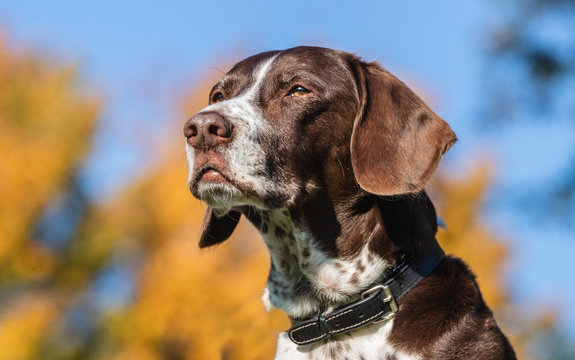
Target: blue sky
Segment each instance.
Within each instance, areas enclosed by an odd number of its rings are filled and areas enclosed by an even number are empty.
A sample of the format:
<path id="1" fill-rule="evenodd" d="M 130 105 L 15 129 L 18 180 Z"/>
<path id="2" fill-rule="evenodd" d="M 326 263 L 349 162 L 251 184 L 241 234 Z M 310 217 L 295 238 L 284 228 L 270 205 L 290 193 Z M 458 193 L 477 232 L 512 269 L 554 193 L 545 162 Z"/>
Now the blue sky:
<path id="1" fill-rule="evenodd" d="M 489 30 L 507 19 L 495 2 L 475 0 L 457 2 L 444 0 L 403 2 L 397 1 L 381 1 L 344 2 L 317 0 L 296 2 L 246 1 L 116 1 L 102 0 L 95 2 L 61 1 L 0 0 L 0 29 L 12 47 L 40 49 L 58 59 L 79 64 L 88 88 L 99 89 L 106 100 L 106 107 L 90 164 L 86 171 L 86 183 L 95 198 L 108 195 L 145 168 L 150 150 L 132 141 L 134 130 L 152 136 L 177 115 L 176 107 L 182 91 L 216 71 L 213 67 L 221 66 L 257 52 L 306 44 L 337 48 L 358 54 L 368 60 L 377 60 L 407 83 L 419 90 L 440 116 L 449 121 L 460 140 L 447 157 L 450 167 L 462 173 L 481 157 L 488 157 L 496 163 L 494 190 L 485 218 L 495 228 L 506 235 L 512 247 L 511 254 L 510 282 L 514 295 L 525 304 L 542 304 L 564 312 L 563 325 L 575 335 L 575 283 L 572 279 L 571 257 L 575 252 L 575 240 L 560 226 L 538 223 L 521 215 L 520 209 L 498 204 L 497 196 L 505 196 L 505 189 L 518 186 L 536 190 L 538 186 L 566 169 L 569 159 L 565 154 L 575 151 L 575 134 L 563 125 L 533 125 L 486 133 L 477 132 L 478 111 L 486 96 L 484 78 L 488 73 L 483 53 Z"/>

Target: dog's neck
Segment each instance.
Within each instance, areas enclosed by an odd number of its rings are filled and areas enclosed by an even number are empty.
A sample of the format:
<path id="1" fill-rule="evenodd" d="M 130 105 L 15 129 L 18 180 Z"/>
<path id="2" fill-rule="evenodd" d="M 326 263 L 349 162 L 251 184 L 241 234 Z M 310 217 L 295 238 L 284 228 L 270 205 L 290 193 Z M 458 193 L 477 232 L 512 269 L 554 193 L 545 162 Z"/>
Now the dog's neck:
<path id="1" fill-rule="evenodd" d="M 293 318 L 304 318 L 317 315 L 358 299 L 362 291 L 385 277 L 387 271 L 395 265 L 396 259 L 403 252 L 417 253 L 418 248 L 423 249 L 428 241 L 433 238 L 436 230 L 428 226 L 432 234 L 414 234 L 412 229 L 421 227 L 423 219 L 436 215 L 425 192 L 408 198 L 396 198 L 392 200 L 383 200 L 373 195 L 363 193 L 345 201 L 335 202 L 319 194 L 296 208 L 267 210 L 250 208 L 245 214 L 259 230 L 270 252 L 271 268 L 263 299 L 266 306 L 279 308 Z M 408 213 L 404 209 L 421 208 L 420 204 L 416 206 L 406 206 L 406 202 L 423 202 L 430 204 L 432 214 Z M 391 229 L 388 224 L 400 224 Z M 416 227 L 414 221 L 421 222 Z"/>

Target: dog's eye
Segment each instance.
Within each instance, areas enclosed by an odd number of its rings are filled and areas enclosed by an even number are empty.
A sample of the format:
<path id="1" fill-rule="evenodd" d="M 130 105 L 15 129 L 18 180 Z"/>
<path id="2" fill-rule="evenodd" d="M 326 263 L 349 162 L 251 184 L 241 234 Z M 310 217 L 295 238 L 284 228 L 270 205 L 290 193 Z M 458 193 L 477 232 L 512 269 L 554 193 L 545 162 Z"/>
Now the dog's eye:
<path id="1" fill-rule="evenodd" d="M 217 103 L 223 101 L 225 99 L 223 94 L 220 92 L 216 92 L 212 97 L 212 103 Z"/>
<path id="2" fill-rule="evenodd" d="M 310 93 L 310 91 L 303 87 L 298 85 L 293 88 L 292 89 L 289 94 L 290 96 L 295 97 L 299 97 L 304 96 Z"/>

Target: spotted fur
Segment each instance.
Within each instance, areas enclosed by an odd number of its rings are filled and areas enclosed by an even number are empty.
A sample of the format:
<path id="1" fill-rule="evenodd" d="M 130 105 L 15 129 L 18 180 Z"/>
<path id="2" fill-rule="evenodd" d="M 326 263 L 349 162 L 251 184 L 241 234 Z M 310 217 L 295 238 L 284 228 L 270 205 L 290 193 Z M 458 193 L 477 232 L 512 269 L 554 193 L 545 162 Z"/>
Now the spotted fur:
<path id="1" fill-rule="evenodd" d="M 302 223 L 296 225 L 286 208 L 274 210 L 256 210 L 248 217 L 254 220 L 269 250 L 271 258 L 271 268 L 263 298 L 264 303 L 268 309 L 275 307 L 281 309 L 293 318 L 300 318 L 332 309 L 339 304 L 356 300 L 361 291 L 382 278 L 389 266 L 385 260 L 370 252 L 368 245 L 364 246 L 359 253 L 345 257 L 333 257 L 323 251 L 317 242 Z"/>

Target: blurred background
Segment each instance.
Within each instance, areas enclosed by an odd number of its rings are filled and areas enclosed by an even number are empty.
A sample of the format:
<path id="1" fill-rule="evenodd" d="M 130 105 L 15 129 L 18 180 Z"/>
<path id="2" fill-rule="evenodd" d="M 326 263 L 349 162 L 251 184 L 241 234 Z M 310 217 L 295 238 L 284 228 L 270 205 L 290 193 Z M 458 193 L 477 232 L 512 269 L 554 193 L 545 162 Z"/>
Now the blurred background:
<path id="1" fill-rule="evenodd" d="M 466 260 L 476 273 L 486 299 L 522 359 L 575 359 L 575 235 L 575 0 L 479 1 L 379 1 L 343 2 L 312 0 L 305 2 L 233 1 L 100 1 L 96 2 L 0 0 L 0 360 L 37 359 L 270 359 L 273 355 L 277 333 L 289 326 L 286 317 L 276 310 L 266 314 L 260 301 L 269 268 L 269 257 L 258 236 L 248 224 L 243 224 L 232 239 L 216 249 L 198 251 L 196 242 L 204 207 L 187 193 L 182 127 L 186 119 L 207 104 L 209 87 L 234 63 L 254 53 L 306 44 L 336 48 L 355 53 L 370 61 L 376 60 L 418 92 L 440 116 L 449 121 L 459 138 L 428 188 L 449 231 L 440 230 L 439 241 L 446 250 Z"/>

